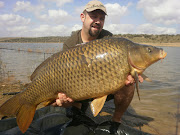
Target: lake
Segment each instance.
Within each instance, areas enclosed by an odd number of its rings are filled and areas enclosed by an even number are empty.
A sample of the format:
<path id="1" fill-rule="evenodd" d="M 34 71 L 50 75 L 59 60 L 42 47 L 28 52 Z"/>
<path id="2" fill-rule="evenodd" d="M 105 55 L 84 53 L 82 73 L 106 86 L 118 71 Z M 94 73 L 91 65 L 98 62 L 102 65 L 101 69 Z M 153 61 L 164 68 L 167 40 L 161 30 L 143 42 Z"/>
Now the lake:
<path id="1" fill-rule="evenodd" d="M 131 105 L 137 113 L 142 115 L 149 116 L 155 119 L 147 125 L 141 127 L 141 130 L 147 132 L 160 135 L 176 135 L 180 134 L 180 113 L 179 115 L 180 109 L 180 51 L 180 47 L 162 47 L 167 53 L 166 58 L 162 62 L 160 61 L 149 67 L 145 72 L 146 76 L 152 79 L 152 82 L 148 82 L 144 81 L 140 86 L 140 94 L 141 100 L 139 101 L 136 91 Z M 48 57 L 54 53 L 62 49 L 62 44 L 56 43 L 0 43 L 0 82 L 7 78 L 13 76 L 15 80 L 19 80 L 24 83 L 30 82 L 29 78 L 32 73 L 37 66 Z"/>
<path id="2" fill-rule="evenodd" d="M 30 81 L 29 78 L 32 73 L 39 64 L 54 53 L 60 51 L 62 48 L 62 44 L 56 43 L 0 43 L 0 62 L 1 66 L 0 70 L 1 75 L 5 77 L 11 76 L 15 77 L 15 80 L 20 80 L 24 83 L 28 83 Z M 1 79 L 3 79 L 3 77 L 0 78 Z"/>

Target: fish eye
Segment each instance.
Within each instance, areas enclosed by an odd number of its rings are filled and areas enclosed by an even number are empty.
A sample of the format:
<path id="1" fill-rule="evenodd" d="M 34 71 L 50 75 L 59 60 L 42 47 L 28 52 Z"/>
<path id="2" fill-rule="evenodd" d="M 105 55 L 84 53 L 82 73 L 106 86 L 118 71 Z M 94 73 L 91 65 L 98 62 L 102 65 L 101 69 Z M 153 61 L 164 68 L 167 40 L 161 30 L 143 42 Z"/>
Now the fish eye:
<path id="1" fill-rule="evenodd" d="M 148 52 L 151 53 L 153 51 L 149 48 L 148 47 Z"/>

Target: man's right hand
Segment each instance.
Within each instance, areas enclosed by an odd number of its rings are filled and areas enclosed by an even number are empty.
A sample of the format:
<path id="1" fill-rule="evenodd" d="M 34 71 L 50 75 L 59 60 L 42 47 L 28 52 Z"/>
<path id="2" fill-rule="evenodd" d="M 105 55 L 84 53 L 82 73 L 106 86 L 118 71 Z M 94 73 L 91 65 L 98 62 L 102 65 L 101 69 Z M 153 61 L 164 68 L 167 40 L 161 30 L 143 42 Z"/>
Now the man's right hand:
<path id="1" fill-rule="evenodd" d="M 56 102 L 55 102 L 51 105 L 56 106 L 67 107 L 72 106 L 73 102 L 74 102 L 73 99 L 72 100 L 69 96 L 68 98 L 64 93 L 58 93 L 58 98 L 57 96 Z"/>

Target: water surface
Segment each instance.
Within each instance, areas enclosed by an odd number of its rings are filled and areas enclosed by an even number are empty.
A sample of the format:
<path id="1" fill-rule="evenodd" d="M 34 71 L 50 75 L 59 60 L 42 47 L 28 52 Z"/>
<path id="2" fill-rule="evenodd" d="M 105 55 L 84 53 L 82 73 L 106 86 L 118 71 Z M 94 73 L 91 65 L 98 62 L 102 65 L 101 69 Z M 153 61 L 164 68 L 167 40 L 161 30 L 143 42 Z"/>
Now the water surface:
<path id="1" fill-rule="evenodd" d="M 0 62 L 1 66 L 0 71 L 1 75 L 6 77 L 10 76 L 14 76 L 16 80 L 19 80 L 24 83 L 28 83 L 30 80 L 29 78 L 32 73 L 39 64 L 54 53 L 60 51 L 62 48 L 62 44 L 56 43 L 0 43 Z M 1 80 L 2 78 L 2 77 L 0 78 Z"/>

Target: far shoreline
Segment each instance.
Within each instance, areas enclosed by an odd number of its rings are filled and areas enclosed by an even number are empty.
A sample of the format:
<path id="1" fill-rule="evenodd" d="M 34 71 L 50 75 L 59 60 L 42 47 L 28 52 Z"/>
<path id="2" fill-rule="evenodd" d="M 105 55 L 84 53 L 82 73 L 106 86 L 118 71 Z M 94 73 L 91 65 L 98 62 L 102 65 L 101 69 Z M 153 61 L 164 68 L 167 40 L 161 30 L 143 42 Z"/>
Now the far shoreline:
<path id="1" fill-rule="evenodd" d="M 134 42 L 137 43 L 147 45 L 157 46 L 168 47 L 180 47 L 180 42 L 172 43 L 155 43 L 147 42 L 149 43 L 143 42 Z M 0 43 L 56 43 L 63 44 L 63 42 L 1 42 L 0 40 Z"/>
<path id="2" fill-rule="evenodd" d="M 180 47 L 180 42 L 176 42 L 178 43 L 139 43 L 142 44 L 148 45 L 157 46 L 170 47 Z"/>
<path id="3" fill-rule="evenodd" d="M 149 34 L 116 34 L 111 37 L 120 38 L 125 38 L 136 43 L 144 44 L 149 45 L 157 46 L 174 47 L 180 47 L 180 34 L 173 35 L 163 34 L 159 35 Z M 46 37 L 0 37 L 0 43 L 45 43 L 49 44 L 50 43 L 55 43 L 62 44 L 71 36 L 48 36 Z M 74 31 L 70 34 L 73 35 Z"/>

